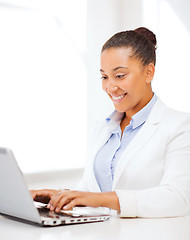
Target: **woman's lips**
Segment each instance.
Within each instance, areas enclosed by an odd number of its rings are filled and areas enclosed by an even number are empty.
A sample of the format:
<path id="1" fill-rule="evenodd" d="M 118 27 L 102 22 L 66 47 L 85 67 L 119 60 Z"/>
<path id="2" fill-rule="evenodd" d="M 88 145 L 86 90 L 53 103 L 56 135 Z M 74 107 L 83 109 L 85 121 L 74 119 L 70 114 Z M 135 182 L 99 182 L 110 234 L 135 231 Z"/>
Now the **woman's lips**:
<path id="1" fill-rule="evenodd" d="M 124 94 L 115 96 L 116 95 L 111 95 L 112 100 L 117 103 L 122 101 L 124 97 L 125 97 L 127 93 Z"/>

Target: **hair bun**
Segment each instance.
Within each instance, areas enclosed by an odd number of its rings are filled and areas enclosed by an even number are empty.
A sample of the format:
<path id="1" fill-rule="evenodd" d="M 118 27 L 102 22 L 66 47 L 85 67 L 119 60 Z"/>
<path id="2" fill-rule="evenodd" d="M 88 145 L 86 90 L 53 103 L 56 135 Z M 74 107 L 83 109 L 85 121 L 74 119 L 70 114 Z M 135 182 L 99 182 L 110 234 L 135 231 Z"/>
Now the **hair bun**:
<path id="1" fill-rule="evenodd" d="M 153 44 L 156 49 L 158 47 L 156 46 L 157 44 L 156 36 L 153 32 L 148 29 L 144 27 L 140 27 L 136 29 L 133 31 L 137 32 L 142 35 L 147 39 Z"/>

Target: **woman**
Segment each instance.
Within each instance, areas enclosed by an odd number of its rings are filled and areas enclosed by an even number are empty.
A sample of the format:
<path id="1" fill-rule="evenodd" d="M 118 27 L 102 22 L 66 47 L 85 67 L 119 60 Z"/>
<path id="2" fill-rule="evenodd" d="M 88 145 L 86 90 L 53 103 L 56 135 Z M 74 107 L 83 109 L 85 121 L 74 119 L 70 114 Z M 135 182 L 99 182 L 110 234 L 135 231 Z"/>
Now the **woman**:
<path id="1" fill-rule="evenodd" d="M 47 200 L 49 208 L 58 212 L 62 209 L 66 210 L 78 205 L 97 207 L 105 207 L 117 210 L 121 217 L 160 217 L 183 216 L 189 212 L 190 208 L 190 114 L 178 112 L 168 108 L 152 91 L 151 82 L 154 76 L 156 57 L 156 37 L 151 31 L 145 28 L 139 28 L 132 31 L 121 32 L 116 34 L 107 41 L 102 48 L 101 57 L 101 65 L 102 85 L 103 89 L 108 95 L 114 104 L 115 110 L 106 120 L 98 122 L 91 139 L 91 145 L 89 152 L 88 160 L 83 179 L 78 187 L 78 191 L 62 191 L 47 189 L 43 190 L 31 191 L 33 198 L 42 201 Z"/>

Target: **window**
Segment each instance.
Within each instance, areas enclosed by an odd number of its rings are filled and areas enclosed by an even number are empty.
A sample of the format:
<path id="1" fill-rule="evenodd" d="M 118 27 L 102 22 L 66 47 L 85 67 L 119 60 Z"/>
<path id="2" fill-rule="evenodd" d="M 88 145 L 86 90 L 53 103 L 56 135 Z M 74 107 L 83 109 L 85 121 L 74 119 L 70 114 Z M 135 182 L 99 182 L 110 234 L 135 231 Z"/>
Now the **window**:
<path id="1" fill-rule="evenodd" d="M 189 66 L 189 57 L 190 47 L 189 43 L 190 41 L 189 8 L 190 4 L 186 1 L 176 2 L 178 1 L 164 0 L 143 0 L 143 25 L 150 28 L 156 33 L 158 41 L 157 58 L 156 74 L 153 83 L 153 88 L 163 101 L 173 108 L 181 111 L 190 112 L 189 97 Z"/>
<path id="2" fill-rule="evenodd" d="M 65 7 L 64 1 L 56 1 L 52 5 L 53 1 L 10 1 L 6 4 L 0 4 L 0 30 L 1 34 L 0 43 L 0 103 L 1 107 L 0 128 L 0 146 L 11 147 L 22 170 L 26 173 L 40 171 L 53 170 L 63 168 L 73 168 L 82 167 L 84 163 L 86 151 L 86 71 L 82 56 L 84 50 L 85 38 L 85 26 L 86 21 L 85 17 L 86 5 L 84 0 L 78 1 L 71 0 Z M 73 4 L 76 4 L 77 9 L 73 16 L 68 15 L 71 11 Z"/>

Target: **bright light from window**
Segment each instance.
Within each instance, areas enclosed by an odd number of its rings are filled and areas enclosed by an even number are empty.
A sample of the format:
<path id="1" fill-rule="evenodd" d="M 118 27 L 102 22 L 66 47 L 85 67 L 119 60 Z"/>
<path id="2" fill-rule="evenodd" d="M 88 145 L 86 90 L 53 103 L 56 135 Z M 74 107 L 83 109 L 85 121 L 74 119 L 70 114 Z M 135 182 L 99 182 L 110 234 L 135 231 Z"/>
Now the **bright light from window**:
<path id="1" fill-rule="evenodd" d="M 80 36 L 76 39 L 72 39 L 73 36 L 51 15 L 37 11 L 31 11 L 17 8 L 13 9 L 0 7 L 0 30 L 1 34 L 0 43 L 0 81 L 1 85 L 0 90 L 0 103 L 1 107 L 0 128 L 0 145 L 11 147 L 23 171 L 28 172 L 52 170 L 63 168 L 75 168 L 83 166 L 86 154 L 86 70 L 82 59 L 80 55 L 84 47 L 74 43 L 81 43 L 85 37 L 84 15 L 81 21 L 73 16 L 68 21 L 63 23 L 69 27 L 75 24 L 75 28 L 82 32 L 82 37 Z"/>
<path id="2" fill-rule="evenodd" d="M 155 31 L 157 30 L 158 25 L 159 13 L 158 9 L 159 4 L 159 0 L 143 0 L 143 6 L 142 4 L 143 14 L 142 25 L 146 27 Z"/>
<path id="3" fill-rule="evenodd" d="M 173 9 L 171 5 L 169 5 L 167 1 L 161 1 L 160 4 L 159 39 L 159 48 L 158 71 L 158 79 L 155 80 L 155 89 L 158 89 L 159 94 L 166 103 L 170 106 L 181 111 L 190 112 L 190 107 L 189 103 L 190 101 L 189 88 L 190 84 L 189 77 L 189 60 L 190 44 L 189 46 L 190 38 L 190 34 L 181 20 L 177 14 Z"/>
<path id="4" fill-rule="evenodd" d="M 173 108 L 181 111 L 190 112 L 190 108 L 189 101 L 190 103 L 189 87 L 190 83 L 189 78 L 189 70 L 190 34 L 185 25 L 181 20 L 177 12 L 172 9 L 177 9 L 177 7 L 174 8 L 171 6 L 176 4 L 175 1 L 169 4 L 167 0 L 143 0 L 143 20 L 144 26 L 149 28 L 156 33 L 158 42 L 157 56 L 156 73 L 155 77 L 153 81 L 153 89 L 161 98 L 168 105 Z"/>

